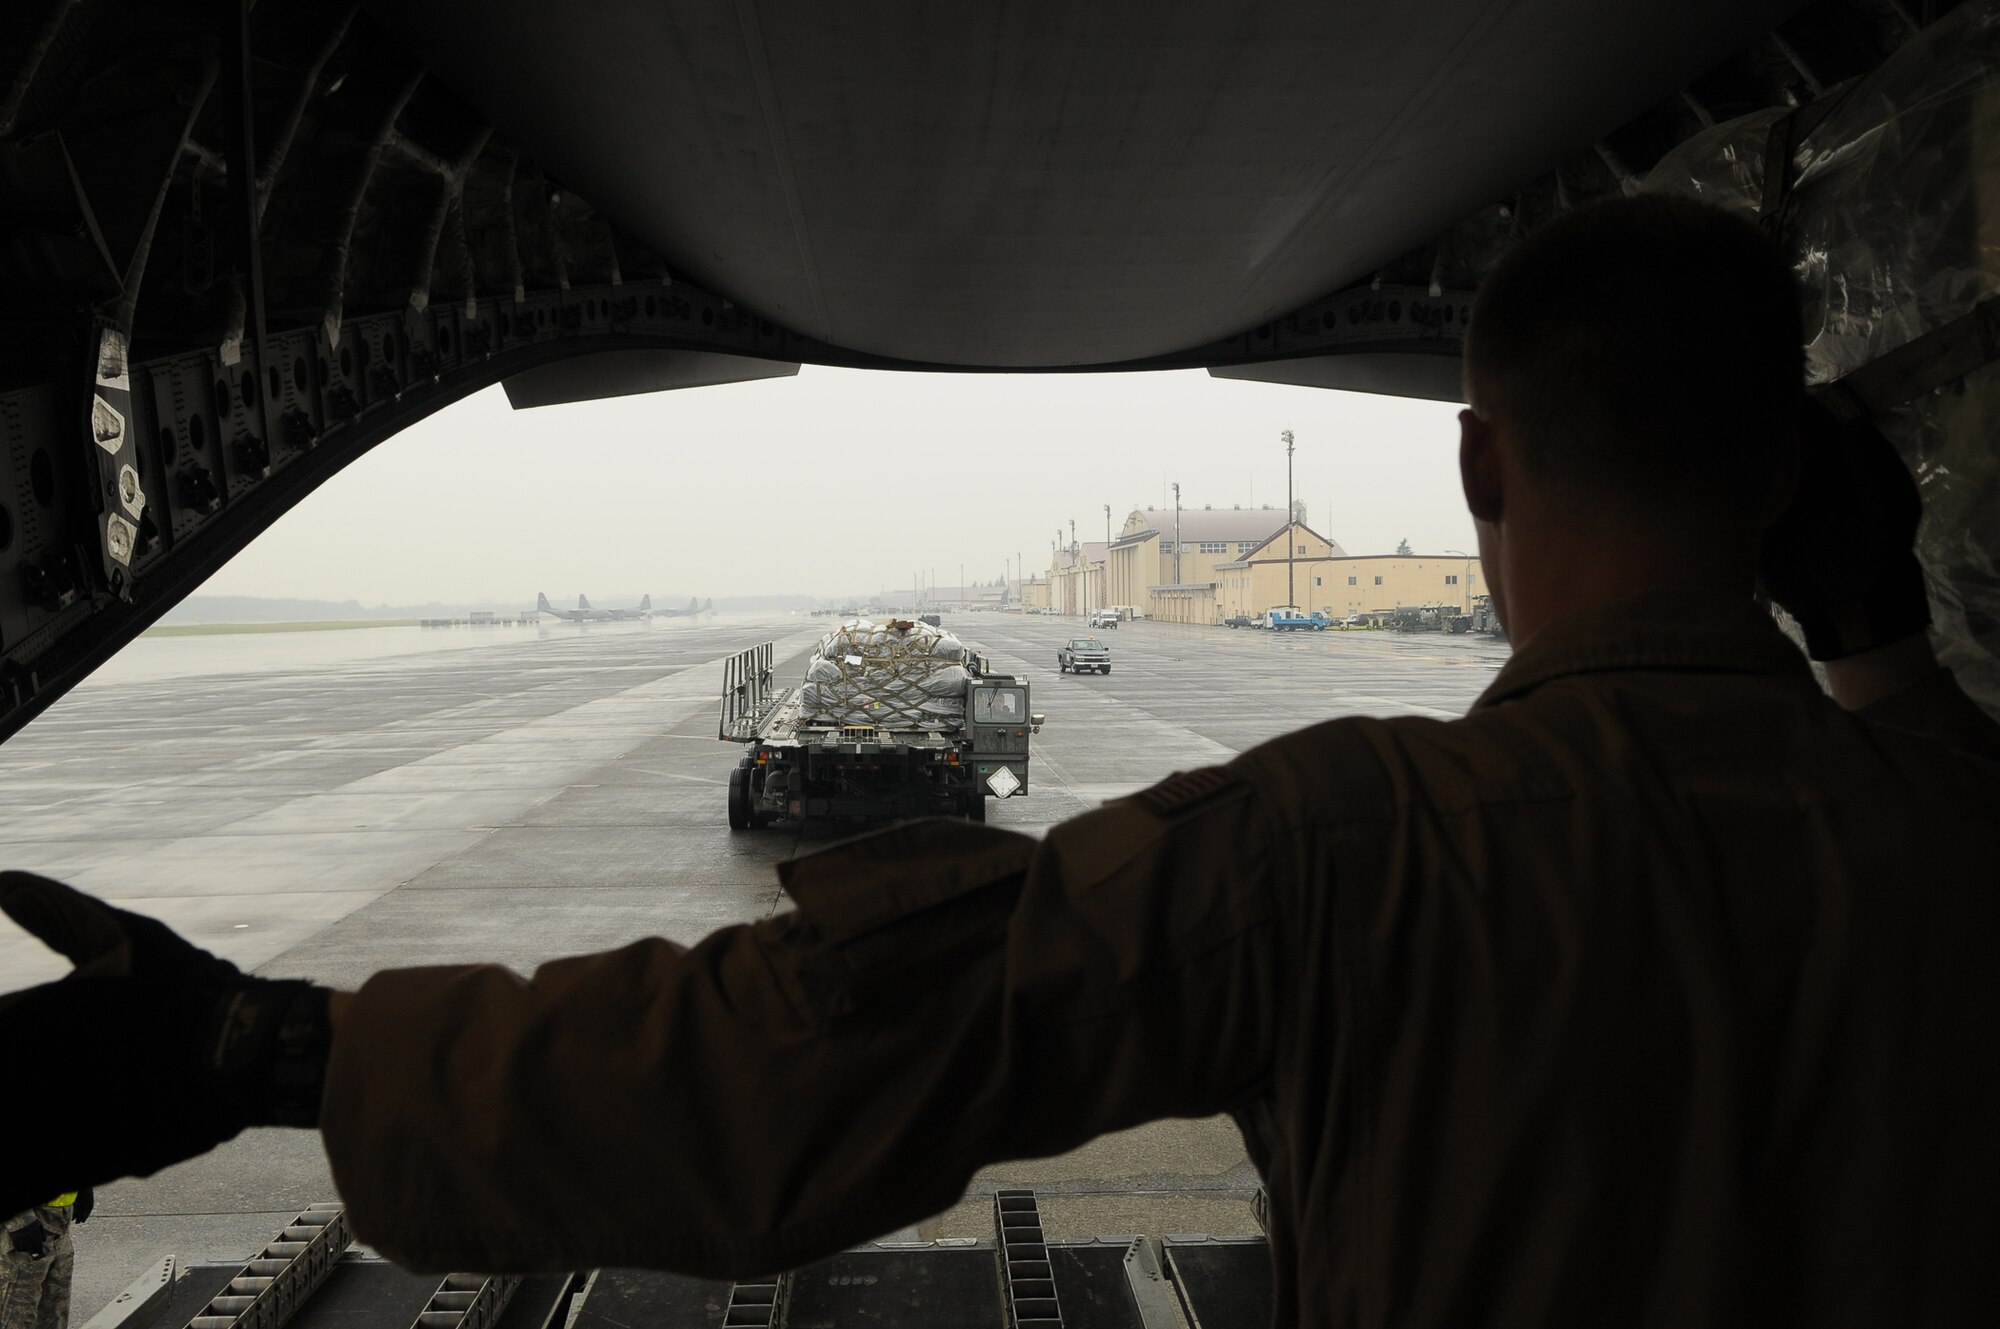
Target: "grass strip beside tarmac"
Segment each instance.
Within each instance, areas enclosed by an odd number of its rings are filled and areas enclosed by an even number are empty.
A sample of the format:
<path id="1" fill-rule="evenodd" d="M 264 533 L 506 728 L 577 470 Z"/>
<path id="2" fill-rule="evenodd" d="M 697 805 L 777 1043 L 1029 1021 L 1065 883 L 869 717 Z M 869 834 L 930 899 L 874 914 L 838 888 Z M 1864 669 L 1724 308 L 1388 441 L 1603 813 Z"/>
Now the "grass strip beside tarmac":
<path id="1" fill-rule="evenodd" d="M 413 618 L 379 620 L 344 620 L 232 624 L 192 624 L 156 625 L 145 630 L 144 636 L 174 637 L 261 633 L 303 632 L 417 626 L 420 620 Z"/>

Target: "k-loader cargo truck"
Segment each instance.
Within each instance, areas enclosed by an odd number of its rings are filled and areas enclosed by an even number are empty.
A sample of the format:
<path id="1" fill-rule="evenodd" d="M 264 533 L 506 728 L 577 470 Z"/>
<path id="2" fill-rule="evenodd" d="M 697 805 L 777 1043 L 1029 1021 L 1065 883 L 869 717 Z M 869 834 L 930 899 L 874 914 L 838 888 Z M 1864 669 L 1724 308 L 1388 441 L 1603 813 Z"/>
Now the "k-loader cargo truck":
<path id="1" fill-rule="evenodd" d="M 1028 791 L 1030 742 L 1045 718 L 1030 712 L 1027 680 L 993 672 L 984 657 L 963 649 L 944 660 L 900 648 L 942 635 L 922 625 L 892 622 L 883 628 L 851 624 L 830 636 L 809 662 L 804 685 L 777 689 L 772 678 L 772 643 L 752 648 L 726 661 L 719 736 L 747 749 L 728 781 L 728 823 L 734 831 L 762 827 L 781 819 L 878 819 L 950 814 L 984 822 L 987 798 L 1023 797 Z M 890 646 L 877 652 L 853 639 L 887 636 Z"/>

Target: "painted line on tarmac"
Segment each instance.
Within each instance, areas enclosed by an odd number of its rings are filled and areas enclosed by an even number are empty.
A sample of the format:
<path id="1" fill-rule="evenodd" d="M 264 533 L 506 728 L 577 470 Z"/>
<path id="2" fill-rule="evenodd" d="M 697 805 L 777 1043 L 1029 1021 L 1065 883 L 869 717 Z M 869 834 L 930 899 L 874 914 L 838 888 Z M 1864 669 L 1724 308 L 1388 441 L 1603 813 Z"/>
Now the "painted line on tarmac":
<path id="1" fill-rule="evenodd" d="M 734 651 L 656 679 L 445 748 L 327 789 L 319 789 L 197 834 L 111 842 L 61 866 L 60 876 L 103 899 L 145 901 L 145 910 L 201 946 L 249 968 L 282 963 L 285 954 L 440 863 L 469 851 L 509 822 L 553 799 L 601 767 L 719 701 L 723 665 Z M 60 976 L 68 965 L 50 959 L 28 938 L 4 937 L 0 946 L 0 987 Z M 797 633 L 782 640 L 787 651 L 817 640 L 818 633 Z M 482 783 L 504 772 L 527 781 L 509 787 Z M 428 717 L 427 724 L 448 728 L 448 712 Z"/>

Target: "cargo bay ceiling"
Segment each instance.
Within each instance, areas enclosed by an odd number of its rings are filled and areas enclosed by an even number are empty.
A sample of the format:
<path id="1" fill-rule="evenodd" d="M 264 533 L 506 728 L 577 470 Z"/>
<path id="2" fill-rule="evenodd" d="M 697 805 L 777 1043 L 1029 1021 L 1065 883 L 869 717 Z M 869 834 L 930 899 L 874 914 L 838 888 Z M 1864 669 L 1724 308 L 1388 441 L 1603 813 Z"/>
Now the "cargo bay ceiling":
<path id="1" fill-rule="evenodd" d="M 1425 5 L 1111 1 L 1096 4 L 774 3 L 769 0 L 395 0 L 13 0 L 0 8 L 0 696 L 0 738 L 18 728 L 343 465 L 411 422 L 496 381 L 524 406 L 791 373 L 802 363 L 975 371 L 1206 368 L 1213 373 L 1450 398 L 1466 301 L 1493 252 L 1550 214 L 1634 184 L 1651 162 L 1708 124 L 1766 106 L 1799 106 L 1871 67 L 1950 5 L 1946 0 L 1441 0 Z"/>

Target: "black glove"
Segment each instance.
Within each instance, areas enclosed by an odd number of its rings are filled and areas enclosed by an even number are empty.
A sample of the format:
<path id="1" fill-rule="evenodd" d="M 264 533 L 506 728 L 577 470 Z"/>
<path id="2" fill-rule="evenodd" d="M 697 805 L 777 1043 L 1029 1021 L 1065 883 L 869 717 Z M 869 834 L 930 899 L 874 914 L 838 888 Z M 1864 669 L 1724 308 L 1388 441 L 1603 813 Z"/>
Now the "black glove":
<path id="1" fill-rule="evenodd" d="M 59 1192 L 156 1170 L 205 1152 L 251 1125 L 315 1125 L 330 1034 L 326 988 L 257 979 L 188 943 L 157 921 L 112 907 L 59 883 L 24 872 L 0 871 L 0 910 L 74 963 L 77 970 L 61 980 L 0 998 L 0 1045 L 40 1049 L 38 1076 L 63 1086 L 72 1108 L 49 1114 L 21 1095 L 0 1095 L 0 1138 L 34 1141 L 0 1162 L 0 1213 L 18 1213 Z"/>
<path id="2" fill-rule="evenodd" d="M 72 1207 L 72 1221 L 77 1224 L 86 1223 L 94 1211 L 94 1190 L 86 1186 L 79 1191 Z"/>
<path id="3" fill-rule="evenodd" d="M 1839 659 L 1913 635 L 1928 626 L 1931 617 L 1923 572 L 1913 548 L 1923 507 L 1914 481 L 1886 438 L 1868 421 L 1840 421 L 1823 407 L 1809 402 L 1800 419 L 1800 477 L 1790 509 L 1765 532 L 1760 573 L 1766 592 L 1801 624 L 1811 658 L 1824 661 Z"/>
<path id="4" fill-rule="evenodd" d="M 41 1259 L 46 1253 L 47 1230 L 39 1220 L 34 1220 L 9 1234 L 12 1249 L 33 1259 Z"/>

